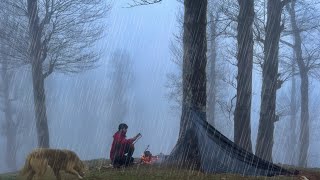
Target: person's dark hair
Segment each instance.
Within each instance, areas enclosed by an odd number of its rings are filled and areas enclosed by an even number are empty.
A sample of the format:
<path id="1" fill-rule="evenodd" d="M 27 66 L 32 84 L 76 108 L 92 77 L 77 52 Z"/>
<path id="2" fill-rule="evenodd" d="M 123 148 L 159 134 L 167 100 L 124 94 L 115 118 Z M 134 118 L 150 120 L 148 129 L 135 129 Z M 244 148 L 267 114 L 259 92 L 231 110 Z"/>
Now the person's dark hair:
<path id="1" fill-rule="evenodd" d="M 128 125 L 124 123 L 121 123 L 118 127 L 119 132 L 121 129 L 127 129 L 128 127 Z"/>

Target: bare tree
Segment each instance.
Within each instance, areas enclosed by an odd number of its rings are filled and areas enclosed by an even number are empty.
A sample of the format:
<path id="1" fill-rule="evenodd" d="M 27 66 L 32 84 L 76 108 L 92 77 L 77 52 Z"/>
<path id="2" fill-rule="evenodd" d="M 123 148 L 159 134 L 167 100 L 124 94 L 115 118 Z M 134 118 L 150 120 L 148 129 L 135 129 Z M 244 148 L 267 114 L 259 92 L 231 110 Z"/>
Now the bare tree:
<path id="1" fill-rule="evenodd" d="M 133 76 L 132 65 L 132 61 L 128 52 L 119 50 L 116 50 L 112 55 L 110 63 L 110 67 L 112 68 L 111 76 L 111 90 L 110 99 L 111 105 L 110 103 L 111 118 L 112 126 L 116 126 L 124 121 L 130 107 L 129 104 L 128 99 L 130 88 L 132 85 L 134 77 Z"/>
<path id="2" fill-rule="evenodd" d="M 296 94 L 296 79 L 294 75 L 291 80 L 291 88 L 290 107 L 290 136 L 289 145 L 291 149 L 292 153 L 291 154 L 291 160 L 290 164 L 296 164 L 295 162 L 296 152 L 297 146 L 296 148 L 297 140 L 297 136 L 296 129 L 297 125 L 297 120 L 296 116 L 298 111 L 297 99 Z M 293 62 L 292 69 L 293 74 L 294 74 L 296 70 L 295 65 Z"/>
<path id="3" fill-rule="evenodd" d="M 3 121 L 0 121 L 0 129 L 1 133 L 0 134 L 6 138 L 6 152 L 5 150 L 6 155 L 5 162 L 10 171 L 16 171 L 18 168 L 17 161 L 18 155 L 22 145 L 25 145 L 26 138 L 24 136 L 27 130 L 31 128 L 33 117 L 25 110 L 29 110 L 29 103 L 25 103 L 26 88 L 21 88 L 21 82 L 17 80 L 22 78 L 21 73 L 24 70 L 20 69 L 22 68 L 16 69 L 7 68 L 9 63 L 2 63 L 0 70 L 0 81 L 1 85 L 0 92 L 0 111 L 4 112 L 4 116 Z"/>
<path id="4" fill-rule="evenodd" d="M 210 33 L 209 38 L 210 36 L 209 49 L 208 47 L 209 53 L 207 67 L 208 70 L 207 75 L 207 80 L 208 84 L 207 89 L 207 94 L 208 98 L 207 103 L 207 120 L 211 125 L 215 126 L 215 116 L 216 118 L 215 112 L 216 108 L 217 86 L 216 88 L 217 82 L 217 67 L 216 69 L 217 63 L 217 26 L 218 22 L 217 21 L 219 18 L 219 14 L 217 11 L 214 16 L 212 11 L 209 14 L 210 23 L 211 21 L 209 31 Z"/>
<path id="5" fill-rule="evenodd" d="M 252 80 L 253 58 L 253 32 L 252 28 L 254 20 L 254 0 L 238 0 L 240 8 L 238 18 L 238 32 L 237 36 L 238 44 L 238 52 L 237 56 L 238 62 L 237 91 L 237 98 L 234 119 L 234 142 L 243 148 L 252 153 L 251 132 L 251 110 L 252 88 Z"/>
<path id="6" fill-rule="evenodd" d="M 25 130 L 24 125 L 27 122 L 26 119 L 30 120 L 32 119 L 24 118 L 24 109 L 26 109 L 26 104 L 23 103 L 23 94 L 25 90 L 18 87 L 21 83 L 17 83 L 17 79 L 21 77 L 21 69 L 14 69 L 9 66 L 9 59 L 6 55 L 0 54 L 0 58 L 2 63 L 0 65 L 0 85 L 1 83 L 0 92 L 0 112 L 4 113 L 3 121 L 1 121 L 0 127 L 1 135 L 6 138 L 6 152 L 5 150 L 6 156 L 5 161 L 9 169 L 9 170 L 13 171 L 17 170 L 17 155 L 19 148 L 18 148 L 20 143 L 19 138 Z M 9 51 L 8 47 L 3 47 L 1 48 Z"/>
<path id="7" fill-rule="evenodd" d="M 102 0 L 46 0 L 42 1 L 34 0 L 21 0 L 13 1 L 5 0 L 0 3 L 10 7 L 10 15 L 13 17 L 11 21 L 19 22 L 17 30 L 22 32 L 17 36 L 13 36 L 9 34 L 2 34 L 1 38 L 3 43 L 12 48 L 14 52 L 12 58 L 16 61 L 31 65 L 33 85 L 34 104 L 39 147 L 49 147 L 49 134 L 46 111 L 44 82 L 46 78 L 54 72 L 71 73 L 75 73 L 94 68 L 100 53 L 94 50 L 93 44 L 101 38 L 104 28 L 103 23 L 99 23 L 105 16 L 109 8 L 106 1 Z M 15 32 L 15 29 L 10 30 Z M 8 23 L 9 25 L 14 23 Z"/>
<path id="8" fill-rule="evenodd" d="M 14 121 L 14 120 L 13 114 L 14 116 L 13 107 L 13 101 L 15 100 L 10 92 L 12 89 L 12 81 L 13 73 L 8 70 L 8 68 L 7 63 L 3 63 L 1 67 L 1 81 L 0 81 L 2 85 L 0 90 L 0 96 L 3 101 L 2 105 L 0 105 L 1 109 L 4 113 L 5 117 L 4 119 L 4 123 L 2 128 L 3 134 L 6 138 L 6 163 L 9 169 L 13 171 L 17 169 L 16 160 L 16 156 L 17 148 L 16 144 L 17 142 L 16 140 L 18 123 L 20 122 Z"/>
<path id="9" fill-rule="evenodd" d="M 15 171 L 17 168 L 16 153 L 17 155 L 17 138 L 19 132 L 20 119 L 16 110 L 15 104 L 19 98 L 18 99 L 17 92 L 17 88 L 14 87 L 15 83 L 14 82 L 14 77 L 17 69 L 12 69 L 10 61 L 10 55 L 12 52 L 11 48 L 5 45 L 0 42 L 1 51 L 7 53 L 0 53 L 0 80 L 1 84 L 0 89 L 0 100 L 1 104 L 0 107 L 0 111 L 4 112 L 4 120 L 1 128 L 2 134 L 6 139 L 6 157 L 5 161 L 8 167 L 11 171 Z M 8 24 L 10 18 L 5 13 L 9 10 L 5 9 L 0 9 L 0 15 L 2 16 L 1 21 L 0 19 L 1 24 Z M 12 30 L 8 27 L 4 26 L 0 28 L 2 32 L 8 32 Z M 10 33 L 16 35 L 17 35 L 18 31 L 14 31 Z M 16 27 L 17 25 L 15 22 L 14 26 Z"/>
<path id="10" fill-rule="evenodd" d="M 300 86 L 301 100 L 301 116 L 300 114 L 301 121 L 299 143 L 300 141 L 299 162 L 299 166 L 306 167 L 307 165 L 307 157 L 309 146 L 310 133 L 309 132 L 309 74 L 315 69 L 319 69 L 319 60 L 320 60 L 318 51 L 316 50 L 311 53 L 310 52 L 311 49 L 307 46 L 303 44 L 302 34 L 303 30 L 302 31 L 303 27 L 299 27 L 304 23 L 298 23 L 298 18 L 302 16 L 307 16 L 308 20 L 312 22 L 312 17 L 308 17 L 307 15 L 303 14 L 297 14 L 296 4 L 297 0 L 293 0 L 290 5 L 286 6 L 289 13 L 291 26 L 292 35 L 294 40 L 291 46 L 294 51 L 294 55 L 296 62 L 298 66 L 301 82 Z M 305 57 L 303 57 L 303 46 L 306 48 L 304 54 L 305 52 Z M 303 4 L 311 9 L 311 5 Z M 311 27 L 317 24 L 317 23 L 311 25 Z M 312 28 L 308 28 L 310 32 Z"/>
<path id="11" fill-rule="evenodd" d="M 284 93 L 277 98 L 277 109 L 282 109 L 281 113 L 278 112 L 279 118 L 284 118 L 289 115 L 289 123 L 287 129 L 286 134 L 283 134 L 280 136 L 287 135 L 287 139 L 285 143 L 281 143 L 282 145 L 285 144 L 287 149 L 286 150 L 286 158 L 285 158 L 289 164 L 293 165 L 297 165 L 298 155 L 297 151 L 298 145 L 297 147 L 298 139 L 297 122 L 298 112 L 300 111 L 299 98 L 300 97 L 297 93 L 298 84 L 297 81 L 295 73 L 296 74 L 297 73 L 296 62 L 295 58 L 291 58 L 291 71 L 292 75 L 290 79 L 290 89 L 285 91 Z"/>
<path id="12" fill-rule="evenodd" d="M 219 115 L 215 110 L 221 110 L 225 117 L 232 121 L 231 117 L 234 111 L 233 100 L 225 97 L 230 93 L 223 90 L 227 86 L 231 87 L 231 89 L 235 88 L 233 78 L 228 78 L 228 74 L 232 72 L 232 68 L 235 67 L 233 62 L 236 58 L 234 51 L 235 50 L 232 46 L 228 46 L 235 40 L 235 29 L 236 21 L 234 13 L 238 8 L 234 2 L 226 0 L 221 1 L 209 0 L 208 13 L 209 20 L 208 23 L 208 52 L 207 75 L 207 84 L 208 82 L 207 91 L 208 100 L 207 103 L 207 119 L 210 124 L 215 125 L 215 128 L 219 124 L 217 120 Z M 231 73 L 230 77 L 235 77 L 235 73 Z M 231 65 L 231 68 L 228 67 Z"/>
<path id="13" fill-rule="evenodd" d="M 197 111 L 205 113 L 206 111 L 206 72 L 205 72 L 207 60 L 206 56 L 207 46 L 206 33 L 207 11 L 207 0 L 191 1 L 193 0 L 184 0 L 184 13 L 183 36 L 183 67 L 182 76 L 183 80 L 182 87 L 183 85 L 182 112 L 180 124 L 180 128 L 178 141 L 171 155 L 172 158 L 178 161 L 181 165 L 196 168 L 200 168 L 197 143 L 194 140 L 192 145 L 188 144 L 191 140 L 187 138 L 197 136 L 190 126 L 190 108 L 194 109 Z M 185 151 L 186 147 L 190 151 Z"/>
<path id="14" fill-rule="evenodd" d="M 178 72 L 175 73 L 171 72 L 167 74 L 167 79 L 168 79 L 165 85 L 165 86 L 168 90 L 168 92 L 166 95 L 169 101 L 171 101 L 173 105 L 172 106 L 172 110 L 181 112 L 180 111 L 182 106 L 182 73 L 183 51 L 183 44 L 182 40 L 183 34 L 183 13 L 180 8 L 177 17 L 177 21 L 180 29 L 178 33 L 173 35 L 174 36 L 172 40 L 169 48 L 171 53 L 171 61 L 175 64 L 178 71 Z"/>
<path id="15" fill-rule="evenodd" d="M 290 1 L 287 0 L 268 0 L 267 5 L 267 21 L 265 29 L 266 33 L 264 43 L 264 57 L 262 74 L 263 78 L 261 96 L 260 116 L 259 123 L 257 142 L 256 147 L 256 155 L 268 161 L 272 161 L 273 134 L 274 132 L 274 124 L 277 120 L 276 113 L 276 92 L 279 87 L 278 80 L 279 75 L 278 72 L 278 65 L 279 45 L 280 35 L 283 29 L 283 25 L 281 23 L 281 17 L 284 6 Z"/>
<path id="16" fill-rule="evenodd" d="M 225 7 L 229 5 L 229 1 L 217 1 L 213 0 L 209 2 L 208 16 L 209 20 L 207 26 L 207 31 L 208 57 L 206 73 L 207 77 L 207 108 L 208 122 L 213 125 L 215 124 L 215 120 L 219 115 L 223 115 L 231 120 L 230 117 L 233 113 L 233 102 L 229 103 L 230 99 L 226 95 L 228 92 L 221 90 L 228 86 L 233 85 L 231 81 L 227 77 L 228 73 L 225 67 L 229 65 L 231 61 L 225 60 L 229 58 L 221 54 L 226 53 L 231 53 L 226 50 L 225 51 L 222 43 L 229 37 L 233 30 L 231 27 L 234 23 L 233 15 Z M 178 34 L 174 34 L 174 38 L 170 45 L 170 48 L 172 56 L 172 61 L 177 66 L 178 72 L 176 73 L 169 73 L 167 76 L 168 80 L 166 86 L 169 91 L 167 96 L 169 100 L 174 102 L 173 108 L 174 110 L 181 109 L 182 103 L 182 79 L 183 45 L 182 39 L 183 35 L 183 14 L 181 11 L 177 18 L 178 24 L 181 29 Z M 216 114 L 215 110 L 221 110 L 220 113 Z"/>

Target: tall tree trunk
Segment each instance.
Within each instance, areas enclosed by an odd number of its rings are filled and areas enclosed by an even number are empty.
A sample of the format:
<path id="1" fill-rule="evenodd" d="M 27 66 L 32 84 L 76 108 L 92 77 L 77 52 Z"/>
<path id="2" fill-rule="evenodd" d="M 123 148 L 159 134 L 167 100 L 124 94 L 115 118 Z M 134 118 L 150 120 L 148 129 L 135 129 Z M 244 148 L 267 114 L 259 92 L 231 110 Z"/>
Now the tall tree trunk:
<path id="1" fill-rule="evenodd" d="M 295 76 L 292 77 L 291 86 L 291 93 L 290 112 L 290 130 L 289 145 L 290 151 L 289 149 L 287 150 L 292 152 L 287 154 L 290 155 L 289 162 L 292 165 L 296 165 L 297 159 L 296 160 L 297 152 L 297 145 L 296 124 L 297 118 L 296 120 L 296 115 L 298 110 L 297 106 L 296 91 L 296 80 Z M 292 68 L 293 75 L 295 72 L 295 63 L 293 63 Z M 295 59 L 294 60 L 295 62 Z"/>
<path id="2" fill-rule="evenodd" d="M 42 28 L 39 22 L 38 11 L 37 0 L 28 0 L 27 5 L 29 24 L 29 33 L 31 38 L 30 49 L 30 56 L 32 61 L 31 66 L 32 64 L 32 77 L 33 83 L 34 105 L 36 121 L 36 125 L 38 138 L 38 147 L 49 147 L 49 133 L 47 120 L 45 100 L 44 78 L 42 66 L 43 61 L 42 54 L 41 36 L 42 32 Z"/>
<path id="3" fill-rule="evenodd" d="M 309 100 L 308 95 L 309 83 L 308 76 L 306 72 L 307 71 L 300 71 L 301 81 L 301 124 L 299 142 L 300 140 L 299 162 L 299 166 L 303 167 L 307 167 L 307 157 L 309 146 L 309 109 L 308 104 Z"/>
<path id="4" fill-rule="evenodd" d="M 296 1 L 293 1 L 290 8 L 289 9 L 290 19 L 293 33 L 294 43 L 294 51 L 299 69 L 301 81 L 301 85 L 300 89 L 301 93 L 301 120 L 300 135 L 299 139 L 300 143 L 299 160 L 299 166 L 306 167 L 307 167 L 307 156 L 309 145 L 309 100 L 308 95 L 309 85 L 308 70 L 302 56 L 302 42 L 300 34 L 300 30 L 298 27 L 296 20 L 295 7 Z"/>
<path id="5" fill-rule="evenodd" d="M 36 126 L 38 138 L 38 146 L 40 147 L 44 147 L 48 148 L 50 144 L 49 143 L 49 133 L 47 120 L 46 109 L 45 99 L 44 78 L 42 72 L 42 65 L 37 64 L 33 64 L 32 67 L 33 90 L 34 99 L 34 103 L 36 122 Z"/>
<path id="6" fill-rule="evenodd" d="M 183 29 L 184 27 L 183 38 L 183 101 L 184 107 L 190 107 L 198 110 L 204 112 L 206 111 L 206 76 L 205 69 L 207 61 L 206 56 L 207 47 L 206 34 L 206 25 L 207 21 L 206 17 L 207 5 L 207 0 L 200 0 L 196 1 L 190 0 L 185 0 L 184 3 L 185 8 L 184 17 L 184 22 Z M 188 118 L 184 116 L 185 108 L 183 108 L 179 137 L 184 136 L 186 131 L 188 127 Z"/>
<path id="7" fill-rule="evenodd" d="M 183 38 L 183 94 L 182 111 L 179 136 L 178 141 L 171 155 L 172 159 L 178 159 L 181 165 L 194 168 L 200 168 L 197 146 L 197 140 L 195 132 L 191 125 L 190 114 L 190 108 L 191 108 L 204 113 L 206 112 L 206 73 L 205 71 L 207 62 L 206 57 L 207 43 L 206 39 L 207 7 L 207 0 L 185 0 L 184 3 L 185 11 L 184 13 Z"/>
<path id="8" fill-rule="evenodd" d="M 2 75 L 2 79 L 3 83 L 2 86 L 3 90 L 4 106 L 5 119 L 6 127 L 5 131 L 6 137 L 6 163 L 9 169 L 13 171 L 17 169 L 16 162 L 16 148 L 17 150 L 16 143 L 16 137 L 17 129 L 16 125 L 13 120 L 12 111 L 12 106 L 10 98 L 9 87 L 10 86 L 9 73 L 7 70 L 7 61 L 5 61 L 2 65 L 2 70 L 1 68 Z"/>
<path id="9" fill-rule="evenodd" d="M 208 93 L 207 91 L 208 99 L 208 106 L 207 110 L 208 122 L 213 126 L 215 126 L 215 119 L 216 95 L 217 87 L 216 89 L 217 74 L 216 70 L 217 52 L 217 40 L 216 42 L 217 34 L 217 24 L 218 14 L 217 12 L 215 17 L 211 12 L 210 14 L 210 19 L 211 23 L 210 28 L 210 56 L 208 64 L 209 73 L 208 74 Z"/>
<path id="10" fill-rule="evenodd" d="M 237 39 L 238 43 L 238 51 L 237 58 L 238 62 L 237 89 L 237 98 L 235 111 L 234 116 L 234 142 L 247 151 L 252 152 L 251 133 L 251 110 L 252 88 L 252 79 L 253 57 L 253 32 L 252 27 L 254 19 L 254 0 L 238 0 L 239 5 L 240 9 L 238 17 Z"/>
<path id="11" fill-rule="evenodd" d="M 264 50 L 263 77 L 261 97 L 260 115 L 258 132 L 256 148 L 256 155 L 268 161 L 272 161 L 272 151 L 274 139 L 273 138 L 274 128 L 274 124 L 276 120 L 276 116 L 275 112 L 276 108 L 276 94 L 277 88 L 278 66 L 278 62 L 279 44 L 280 34 L 282 30 L 281 21 L 281 15 L 283 7 L 283 3 L 279 0 L 268 0 L 267 10 L 267 14 L 266 35 L 264 43 Z"/>

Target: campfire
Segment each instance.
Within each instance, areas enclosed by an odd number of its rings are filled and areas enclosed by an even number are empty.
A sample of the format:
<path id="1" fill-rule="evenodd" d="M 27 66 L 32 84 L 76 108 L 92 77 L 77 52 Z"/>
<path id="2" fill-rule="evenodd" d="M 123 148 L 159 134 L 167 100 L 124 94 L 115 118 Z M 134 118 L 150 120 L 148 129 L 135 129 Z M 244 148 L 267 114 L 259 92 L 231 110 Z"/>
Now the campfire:
<path id="1" fill-rule="evenodd" d="M 150 151 L 145 151 L 143 155 L 141 157 L 141 164 L 152 164 L 156 162 L 158 159 L 159 161 L 159 157 L 157 156 L 153 156 Z"/>
<path id="2" fill-rule="evenodd" d="M 155 163 L 159 160 L 159 156 L 153 156 L 151 152 L 147 150 L 149 148 L 149 144 L 141 157 L 141 161 L 139 162 L 142 164 L 153 164 Z"/>

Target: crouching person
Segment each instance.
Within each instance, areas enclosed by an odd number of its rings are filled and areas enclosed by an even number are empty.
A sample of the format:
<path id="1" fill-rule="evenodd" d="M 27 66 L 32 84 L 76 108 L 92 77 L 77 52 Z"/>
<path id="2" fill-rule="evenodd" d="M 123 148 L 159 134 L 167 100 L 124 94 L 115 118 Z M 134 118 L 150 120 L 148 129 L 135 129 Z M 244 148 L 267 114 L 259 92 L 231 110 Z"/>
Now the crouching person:
<path id="1" fill-rule="evenodd" d="M 118 168 L 121 166 L 128 166 L 133 164 L 134 159 L 132 156 L 134 152 L 134 146 L 133 142 L 140 136 L 140 133 L 134 137 L 130 139 L 126 139 L 126 134 L 128 127 L 125 123 L 121 123 L 118 128 L 118 131 L 114 134 L 113 139 L 113 141 L 110 152 L 110 157 L 113 167 Z"/>

